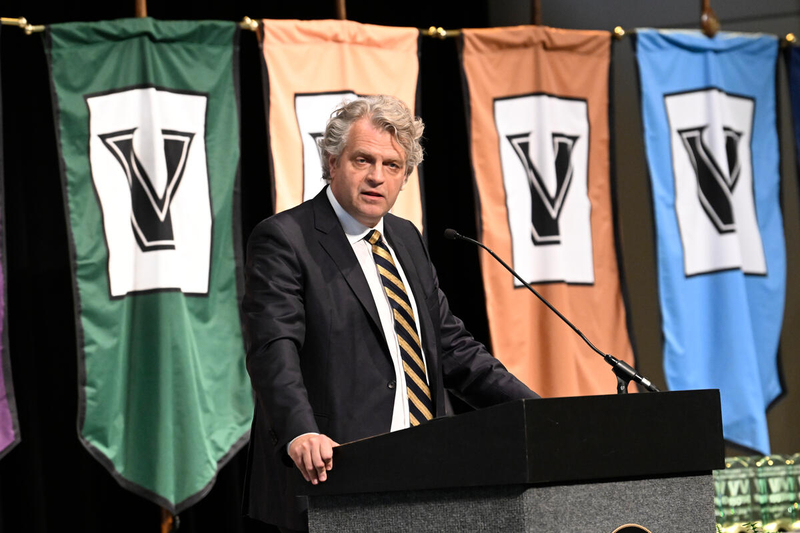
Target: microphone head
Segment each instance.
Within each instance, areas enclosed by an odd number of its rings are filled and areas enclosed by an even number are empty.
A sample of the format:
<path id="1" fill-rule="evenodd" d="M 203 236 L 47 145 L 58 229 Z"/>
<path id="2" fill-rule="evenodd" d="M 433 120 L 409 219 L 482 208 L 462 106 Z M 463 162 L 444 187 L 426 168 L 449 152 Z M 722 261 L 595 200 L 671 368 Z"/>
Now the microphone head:
<path id="1" fill-rule="evenodd" d="M 444 231 L 444 237 L 447 239 L 451 240 L 455 240 L 461 237 L 461 236 L 456 230 L 449 228 Z"/>

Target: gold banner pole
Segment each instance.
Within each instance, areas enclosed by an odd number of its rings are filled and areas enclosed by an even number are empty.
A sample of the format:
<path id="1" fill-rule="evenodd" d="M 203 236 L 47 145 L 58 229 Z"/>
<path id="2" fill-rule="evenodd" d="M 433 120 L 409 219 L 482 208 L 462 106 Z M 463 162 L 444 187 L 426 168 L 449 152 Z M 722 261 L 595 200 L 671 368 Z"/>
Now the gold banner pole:
<path id="1" fill-rule="evenodd" d="M 22 17 L 16 18 L 4 17 L 0 17 L 0 22 L 3 25 L 15 26 L 18 27 L 24 31 L 26 35 L 30 35 L 33 33 L 43 32 L 45 28 L 43 25 L 32 25 L 28 23 L 26 18 Z"/>

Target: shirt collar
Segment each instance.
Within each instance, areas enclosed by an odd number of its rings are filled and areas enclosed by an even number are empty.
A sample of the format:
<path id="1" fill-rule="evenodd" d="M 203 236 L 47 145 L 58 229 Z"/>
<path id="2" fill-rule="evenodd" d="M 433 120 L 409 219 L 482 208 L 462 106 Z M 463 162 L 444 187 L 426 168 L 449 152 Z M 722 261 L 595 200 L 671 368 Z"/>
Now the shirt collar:
<path id="1" fill-rule="evenodd" d="M 348 213 L 344 209 L 335 198 L 329 185 L 326 191 L 327 197 L 342 227 L 349 242 L 353 244 L 361 240 L 373 229 L 378 230 L 383 236 L 384 232 L 384 221 L 382 217 L 374 228 L 367 227 L 358 221 Z"/>

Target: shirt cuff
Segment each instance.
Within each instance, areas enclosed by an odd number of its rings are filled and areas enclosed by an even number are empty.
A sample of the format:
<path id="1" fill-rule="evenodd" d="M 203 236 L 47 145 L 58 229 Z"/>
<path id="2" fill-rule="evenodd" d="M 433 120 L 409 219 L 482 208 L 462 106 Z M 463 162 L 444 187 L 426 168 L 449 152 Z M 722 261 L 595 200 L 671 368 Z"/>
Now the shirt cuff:
<path id="1" fill-rule="evenodd" d="M 319 433 L 313 432 L 310 432 L 299 435 L 290 441 L 286 446 L 286 453 L 289 454 L 289 451 L 291 446 L 294 441 L 303 436 L 308 435 L 319 435 Z"/>

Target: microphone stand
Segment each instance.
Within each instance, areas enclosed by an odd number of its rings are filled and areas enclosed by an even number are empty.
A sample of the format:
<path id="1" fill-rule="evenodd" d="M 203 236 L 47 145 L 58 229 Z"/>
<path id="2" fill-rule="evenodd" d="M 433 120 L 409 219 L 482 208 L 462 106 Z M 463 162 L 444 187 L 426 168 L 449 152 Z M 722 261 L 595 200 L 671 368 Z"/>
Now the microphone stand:
<path id="1" fill-rule="evenodd" d="M 573 324 L 559 311 L 542 296 L 515 271 L 490 249 L 480 242 L 465 236 L 452 229 L 445 229 L 444 237 L 451 240 L 462 240 L 473 243 L 486 251 L 517 279 L 565 323 L 594 351 L 600 355 L 612 368 L 617 380 L 617 394 L 627 394 L 630 381 L 635 381 L 651 392 L 659 392 L 661 391 L 646 378 L 637 373 L 635 369 L 626 363 L 600 350 Z"/>

